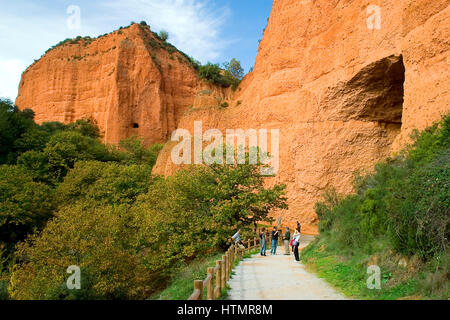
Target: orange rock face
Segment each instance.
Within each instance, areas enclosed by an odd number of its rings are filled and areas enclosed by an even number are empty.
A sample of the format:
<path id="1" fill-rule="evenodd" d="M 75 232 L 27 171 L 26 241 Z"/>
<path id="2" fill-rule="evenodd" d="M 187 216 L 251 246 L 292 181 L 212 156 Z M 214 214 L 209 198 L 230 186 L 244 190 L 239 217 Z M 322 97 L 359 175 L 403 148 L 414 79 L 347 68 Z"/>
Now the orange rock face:
<path id="1" fill-rule="evenodd" d="M 89 43 L 82 40 L 75 44 L 68 43 L 49 51 L 45 56 L 24 72 L 22 78 L 16 103 L 20 108 L 31 108 L 36 112 L 36 122 L 57 121 L 67 123 L 82 118 L 94 119 L 98 124 L 106 142 L 115 144 L 125 138 L 135 135 L 142 137 L 146 143 L 165 142 L 177 125 L 178 120 L 192 103 L 197 90 L 198 82 L 197 73 L 179 52 L 170 52 L 160 46 L 162 42 L 151 33 L 149 28 L 135 24 L 129 27 L 99 38 Z"/>
<path id="2" fill-rule="evenodd" d="M 88 58 L 84 63 L 63 61 L 74 50 L 70 46 L 54 50 L 24 74 L 17 103 L 21 107 L 32 107 L 40 121 L 50 120 L 71 121 L 83 116 L 95 117 L 103 130 L 107 141 L 114 142 L 135 132 L 129 125 L 136 122 L 142 123 L 137 132 L 150 143 L 168 138 L 171 129 L 177 127 L 193 131 L 194 121 L 202 121 L 203 131 L 216 127 L 223 132 L 227 129 L 280 129 L 279 172 L 267 183 L 286 183 L 290 210 L 271 213 L 274 218 L 281 216 L 283 224 L 301 220 L 304 232 L 317 233 L 317 218 L 313 207 L 327 188 L 334 187 L 341 193 L 350 193 L 355 173 L 370 170 L 374 163 L 392 154 L 407 143 L 411 130 L 425 128 L 449 112 L 450 91 L 449 70 L 450 8 L 447 0 L 392 0 L 378 1 L 356 0 L 274 0 L 272 12 L 256 59 L 254 71 L 246 76 L 236 92 L 198 83 L 194 72 L 187 66 L 174 63 L 176 74 L 170 75 L 169 70 L 158 71 L 138 35 L 129 35 L 130 46 L 122 45 L 120 51 L 107 53 L 111 58 Z M 169 175 L 179 168 L 171 161 L 171 150 L 176 143 L 170 142 L 162 150 L 153 173 Z M 112 41 L 103 50 L 116 44 L 117 48 L 123 39 L 113 35 L 97 41 Z M 111 72 L 117 72 L 118 66 L 123 66 L 123 74 L 107 76 Z"/>
<path id="3" fill-rule="evenodd" d="M 412 129 L 424 129 L 449 111 L 449 38 L 450 8 L 446 0 L 426 1 L 386 1 L 274 0 L 272 12 L 256 60 L 254 71 L 246 77 L 226 109 L 218 110 L 212 108 L 200 109 L 183 117 L 178 126 L 192 131 L 194 120 L 202 120 L 204 130 L 216 127 L 223 132 L 228 128 L 280 129 L 280 171 L 269 183 L 286 183 L 290 210 L 272 213 L 273 217 L 281 216 L 283 224 L 287 222 L 294 226 L 297 220 L 301 220 L 305 232 L 316 233 L 318 220 L 314 210 L 315 204 L 327 188 L 334 187 L 341 193 L 351 193 L 355 173 L 370 170 L 374 164 L 405 145 Z M 170 174 L 175 168 L 170 159 L 171 142 L 162 152 L 154 169 L 155 173 Z"/>

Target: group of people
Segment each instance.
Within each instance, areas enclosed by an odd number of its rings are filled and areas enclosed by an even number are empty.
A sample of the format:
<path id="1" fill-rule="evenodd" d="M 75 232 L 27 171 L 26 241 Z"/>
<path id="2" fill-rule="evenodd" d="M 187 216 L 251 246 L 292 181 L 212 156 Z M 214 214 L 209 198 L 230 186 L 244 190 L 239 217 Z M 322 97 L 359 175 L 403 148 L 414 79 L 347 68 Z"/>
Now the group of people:
<path id="1" fill-rule="evenodd" d="M 287 227 L 283 236 L 284 245 L 285 249 L 285 255 L 290 255 L 290 251 L 289 247 L 291 247 L 296 261 L 300 261 L 299 258 L 299 249 L 301 230 L 301 224 L 297 220 L 297 225 L 291 240 L 291 233 L 289 227 Z M 268 238 L 269 234 L 266 232 L 266 228 L 262 228 L 259 234 L 261 248 L 260 252 L 261 256 L 266 256 L 266 250 Z M 276 255 L 276 254 L 280 233 L 277 227 L 275 226 L 271 233 L 272 236 L 271 249 L 270 251 L 271 255 Z M 245 248 L 240 235 L 240 228 L 232 237 L 235 244 L 243 249 Z M 254 227 L 255 234 L 257 230 L 255 222 Z"/>
<path id="2" fill-rule="evenodd" d="M 283 236 L 284 245 L 285 249 L 285 255 L 290 255 L 290 251 L 289 246 L 291 247 L 296 261 L 299 261 L 299 253 L 298 249 L 299 249 L 301 230 L 301 226 L 300 222 L 297 222 L 297 226 L 291 240 L 291 233 L 289 227 L 287 227 Z M 259 233 L 261 248 L 260 252 L 261 256 L 266 256 L 266 250 L 268 238 L 268 233 L 266 232 L 266 228 L 262 228 L 260 234 Z M 273 227 L 272 233 L 271 252 L 270 250 L 271 255 L 276 255 L 278 241 L 280 233 L 277 227 Z"/>

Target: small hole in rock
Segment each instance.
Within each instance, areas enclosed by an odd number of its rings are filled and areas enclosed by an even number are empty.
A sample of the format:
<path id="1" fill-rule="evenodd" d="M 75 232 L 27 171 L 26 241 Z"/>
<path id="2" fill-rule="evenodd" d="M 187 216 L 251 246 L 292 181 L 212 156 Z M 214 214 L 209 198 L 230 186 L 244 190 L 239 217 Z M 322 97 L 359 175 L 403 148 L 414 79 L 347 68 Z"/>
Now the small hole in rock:
<path id="1" fill-rule="evenodd" d="M 138 123 L 134 123 L 133 126 L 133 128 L 139 128 L 139 124 Z"/>

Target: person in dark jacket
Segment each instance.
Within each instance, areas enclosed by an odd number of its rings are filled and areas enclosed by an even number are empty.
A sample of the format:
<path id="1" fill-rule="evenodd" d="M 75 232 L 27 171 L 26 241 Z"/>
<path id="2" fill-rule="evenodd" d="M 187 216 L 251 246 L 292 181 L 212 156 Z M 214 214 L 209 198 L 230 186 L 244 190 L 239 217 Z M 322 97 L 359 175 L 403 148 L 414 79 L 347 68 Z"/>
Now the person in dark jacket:
<path id="1" fill-rule="evenodd" d="M 260 252 L 261 256 L 266 256 L 266 247 L 267 239 L 265 229 L 264 227 L 259 234 L 260 238 L 261 251 Z"/>
<path id="2" fill-rule="evenodd" d="M 277 229 L 277 227 L 273 227 L 272 236 L 271 250 L 271 254 L 276 255 L 277 246 L 278 242 L 279 233 Z"/>

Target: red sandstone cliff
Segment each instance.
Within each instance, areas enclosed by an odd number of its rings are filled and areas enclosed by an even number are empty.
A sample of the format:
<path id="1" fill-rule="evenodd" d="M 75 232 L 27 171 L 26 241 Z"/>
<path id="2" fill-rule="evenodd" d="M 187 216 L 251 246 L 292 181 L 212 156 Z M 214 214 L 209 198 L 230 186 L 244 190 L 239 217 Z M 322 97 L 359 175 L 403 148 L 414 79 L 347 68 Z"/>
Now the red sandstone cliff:
<path id="1" fill-rule="evenodd" d="M 273 212 L 273 216 L 282 216 L 284 222 L 302 221 L 306 232 L 315 232 L 317 225 L 314 205 L 326 188 L 333 186 L 341 193 L 350 193 L 355 172 L 367 169 L 404 145 L 412 129 L 423 129 L 449 111 L 449 70 L 450 8 L 447 0 L 379 0 L 274 0 L 271 16 L 259 49 L 254 71 L 245 78 L 236 92 L 199 85 L 194 71 L 187 65 L 173 62 L 172 72 L 167 68 L 167 55 L 160 56 L 163 73 L 159 72 L 151 58 L 151 51 L 143 43 L 138 27 L 134 26 L 122 36 L 115 34 L 98 40 L 89 53 L 118 47 L 101 56 L 87 57 L 82 61 L 66 62 L 68 56 L 86 51 L 82 46 L 65 46 L 52 51 L 24 74 L 17 103 L 21 108 L 30 107 L 35 110 L 39 121 L 52 120 L 71 121 L 84 116 L 96 118 L 108 142 L 115 142 L 124 137 L 137 133 L 150 142 L 166 140 L 172 128 L 178 127 L 192 130 L 194 121 L 202 120 L 204 129 L 280 129 L 280 171 L 269 183 L 279 182 L 287 184 L 290 209 L 284 212 Z M 159 157 L 153 173 L 172 174 L 177 168 L 170 160 L 170 151 L 175 143 L 168 143 Z M 376 23 L 375 12 L 367 9 L 374 4 L 380 9 L 380 29 Z M 216 107 L 223 101 L 230 103 L 228 108 Z M 131 129 L 132 123 L 139 123 L 139 130 Z M 130 39 L 123 43 L 126 35 Z"/>
<path id="2" fill-rule="evenodd" d="M 449 70 L 450 8 L 447 0 L 393 1 L 275 0 L 272 11 L 256 60 L 254 72 L 246 76 L 227 110 L 206 109 L 187 115 L 180 120 L 179 127 L 192 129 L 194 120 L 203 120 L 203 129 L 250 128 L 280 129 L 280 169 L 274 181 L 287 184 L 289 211 L 272 213 L 274 217 L 280 216 L 293 224 L 298 220 L 302 221 L 306 232 L 316 232 L 317 218 L 314 212 L 314 205 L 326 188 L 334 186 L 340 193 L 352 192 L 352 181 L 356 172 L 370 169 L 374 163 L 388 156 L 405 144 L 412 128 L 423 129 L 449 111 Z M 168 144 L 158 160 L 153 172 L 167 174 L 174 170 L 169 151 L 173 144 Z M 367 12 L 369 5 L 379 5 L 381 28 L 373 28 L 372 11 Z"/>
<path id="3" fill-rule="evenodd" d="M 158 142 L 165 142 L 175 128 L 179 119 L 191 104 L 197 91 L 198 81 L 197 73 L 182 54 L 173 48 L 164 48 L 164 42 L 155 37 L 148 27 L 134 24 L 128 28 L 122 29 L 101 37 L 92 41 L 80 40 L 76 43 L 68 42 L 51 50 L 23 73 L 16 104 L 21 108 L 31 108 L 36 112 L 36 122 L 57 121 L 67 123 L 82 118 L 95 119 L 104 136 L 104 140 L 109 143 L 116 143 L 125 138 L 135 135 L 141 136 L 147 144 Z"/>

